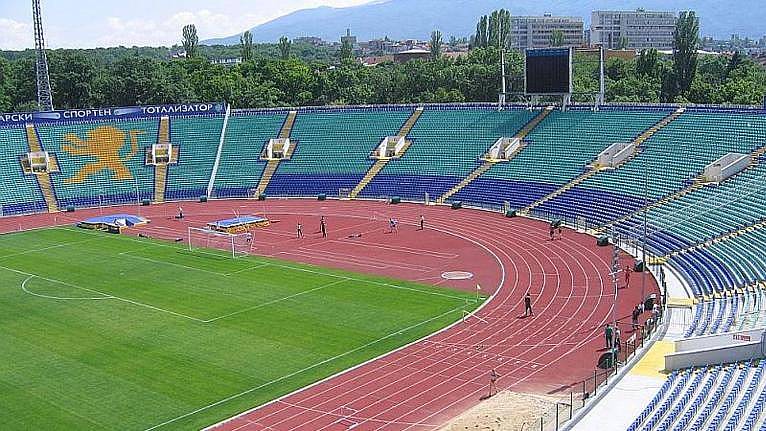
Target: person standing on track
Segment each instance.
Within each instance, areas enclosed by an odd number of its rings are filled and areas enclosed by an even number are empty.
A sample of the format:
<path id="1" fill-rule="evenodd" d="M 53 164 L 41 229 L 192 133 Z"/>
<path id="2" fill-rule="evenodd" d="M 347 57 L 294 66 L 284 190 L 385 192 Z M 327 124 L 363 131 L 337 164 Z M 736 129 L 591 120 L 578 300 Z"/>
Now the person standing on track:
<path id="1" fill-rule="evenodd" d="M 303 228 L 301 223 L 299 222 L 298 221 L 296 231 L 297 239 L 301 239 L 304 237 L 303 232 Z"/>
<path id="2" fill-rule="evenodd" d="M 496 371 L 495 369 L 492 369 L 490 373 L 489 398 L 490 397 L 497 393 L 496 381 L 500 376 Z"/>
<path id="3" fill-rule="evenodd" d="M 424 230 L 425 220 L 423 215 L 421 215 L 419 221 L 419 230 Z"/>
<path id="4" fill-rule="evenodd" d="M 641 313 L 640 309 L 638 305 L 636 305 L 633 310 L 631 315 L 632 319 L 632 325 L 634 332 L 638 327 L 639 318 L 641 314 Z"/>
<path id="5" fill-rule="evenodd" d="M 613 347 L 613 330 L 610 324 L 608 322 L 604 328 L 604 332 L 606 344 L 606 349 L 612 349 Z"/>
<path id="6" fill-rule="evenodd" d="M 533 314 L 531 299 L 531 295 L 527 292 L 524 298 L 524 304 L 525 308 L 524 317 L 532 316 Z"/>
<path id="7" fill-rule="evenodd" d="M 327 238 L 327 227 L 326 222 L 324 216 L 322 216 L 320 222 L 320 229 L 323 238 Z"/>
<path id="8" fill-rule="evenodd" d="M 633 269 L 631 267 L 629 263 L 628 265 L 626 265 L 624 269 L 625 275 L 624 274 L 625 280 L 625 286 L 626 288 L 629 287 L 630 280 Z"/>

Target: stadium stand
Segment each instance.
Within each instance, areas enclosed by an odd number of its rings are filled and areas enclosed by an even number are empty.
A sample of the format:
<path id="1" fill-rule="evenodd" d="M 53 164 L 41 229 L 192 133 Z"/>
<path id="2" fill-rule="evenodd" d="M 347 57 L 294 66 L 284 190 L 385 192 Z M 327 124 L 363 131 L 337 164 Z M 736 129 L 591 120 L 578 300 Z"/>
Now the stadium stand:
<path id="1" fill-rule="evenodd" d="M 647 252 L 678 275 L 693 297 L 692 320 L 682 335 L 687 338 L 766 327 L 766 196 L 766 115 L 742 110 L 688 108 L 684 113 L 673 107 L 605 107 L 599 111 L 581 108 L 547 113 L 515 107 L 500 111 L 489 105 L 455 106 L 427 106 L 415 117 L 413 106 L 234 111 L 228 121 L 211 198 L 252 197 L 255 189 L 276 196 L 337 196 L 340 189 L 354 190 L 362 198 L 400 197 L 417 201 L 446 197 L 475 207 L 533 209 L 531 216 L 585 220 L 601 234 L 608 226 L 629 237 L 641 236 L 645 209 L 648 223 Z M 167 178 L 155 183 L 155 170 L 144 162 L 144 151 L 158 142 L 162 121 L 156 116 L 114 120 L 37 121 L 32 124 L 0 127 L 3 185 L 0 189 L 0 207 L 4 216 L 59 209 L 139 202 L 156 198 L 155 184 L 164 184 L 163 200 L 197 199 L 207 194 L 225 118 L 222 113 L 169 117 L 170 142 L 178 151 L 178 163 L 166 166 Z M 675 370 L 628 430 L 708 429 L 743 430 L 764 429 L 763 405 L 766 400 L 765 360 Z M 704 184 L 698 180 L 705 166 L 729 153 L 750 154 L 750 167 L 718 184 Z M 589 165 L 612 143 L 638 142 L 637 150 L 627 161 L 612 169 L 589 169 Z M 526 145 L 507 162 L 486 164 L 481 158 L 499 138 L 522 136 Z M 411 143 L 402 157 L 377 164 L 370 156 L 383 138 L 404 133 Z M 54 155 L 60 171 L 41 176 L 24 172 L 20 157 L 37 149 Z M 270 139 L 281 137 L 298 142 L 289 159 L 267 162 L 260 156 Z"/>
<path id="2" fill-rule="evenodd" d="M 238 198 L 251 197 L 257 188 L 267 163 L 265 160 L 261 160 L 261 153 L 265 144 L 272 138 L 277 138 L 287 113 L 275 111 L 251 112 L 234 115 L 230 118 L 221 155 L 221 159 L 214 187 L 214 196 L 222 198 Z"/>
<path id="3" fill-rule="evenodd" d="M 632 431 L 703 429 L 708 430 L 745 430 L 764 429 L 764 419 L 762 415 L 763 405 L 766 400 L 766 381 L 763 377 L 766 360 L 758 360 L 739 363 L 718 365 L 708 368 L 690 368 L 672 373 L 657 394 L 627 430 Z"/>
<path id="4" fill-rule="evenodd" d="M 20 157 L 30 151 L 26 141 L 26 133 L 23 127 L 0 128 L 0 150 L 1 154 L 0 167 L 3 177 L 0 188 L 0 200 L 2 215 L 4 216 L 46 211 L 47 205 L 34 175 L 25 174 L 20 163 Z"/>
<path id="5" fill-rule="evenodd" d="M 265 191 L 269 195 L 296 196 L 315 196 L 321 192 L 336 197 L 341 188 L 351 189 L 356 186 L 375 161 L 368 156 L 384 137 L 394 135 L 410 115 L 411 109 L 402 108 L 388 111 L 377 111 L 370 109 L 348 110 L 311 110 L 299 111 L 290 136 L 298 142 L 292 158 L 280 164 Z"/>
<path id="6" fill-rule="evenodd" d="M 223 126 L 223 114 L 204 117 L 174 118 L 171 122 L 171 143 L 179 149 L 179 164 L 169 166 L 165 198 L 171 200 L 195 199 L 207 194 L 207 189 Z"/>
<path id="7" fill-rule="evenodd" d="M 581 175 L 596 156 L 612 143 L 631 140 L 666 116 L 667 112 L 656 111 L 638 112 L 605 111 L 595 112 L 589 110 L 575 111 L 554 111 L 527 136 L 528 146 L 516 157 L 508 163 L 499 164 L 453 197 L 453 199 L 496 208 L 502 207 L 504 202 L 509 202 L 511 208 L 520 209 L 528 206 L 550 194 Z M 541 212 L 548 211 L 542 207 Z"/>
<path id="8" fill-rule="evenodd" d="M 361 195 L 365 197 L 383 197 L 397 195 L 406 199 L 423 200 L 426 192 L 431 198 L 436 199 L 454 186 L 481 164 L 480 158 L 499 137 L 516 135 L 539 111 L 530 111 L 518 109 L 499 111 L 493 108 L 475 109 L 449 109 L 425 110 L 409 134 L 413 142 L 412 146 L 402 158 L 387 165 L 366 188 Z"/>
<path id="9" fill-rule="evenodd" d="M 113 204 L 136 203 L 141 199 L 151 199 L 153 195 L 152 172 L 144 166 L 143 149 L 151 145 L 156 141 L 158 122 L 154 120 L 147 120 L 143 120 L 73 122 L 66 124 L 41 124 L 36 127 L 43 149 L 56 155 L 61 172 L 51 174 L 52 184 L 60 209 L 68 206 L 81 207 L 92 207 Z"/>
<path id="10" fill-rule="evenodd" d="M 730 152 L 751 153 L 764 146 L 763 136 L 766 132 L 766 116 L 732 113 L 687 111 L 677 119 L 660 130 L 644 144 L 644 149 L 638 156 L 618 169 L 606 171 L 586 180 L 565 197 L 561 196 L 561 202 L 551 211 L 585 217 L 590 223 L 601 224 L 637 210 L 652 201 L 660 200 L 683 189 L 699 176 L 706 165 Z M 613 208 L 609 209 L 603 202 L 611 203 L 620 202 Z M 645 182 L 649 202 L 643 200 Z"/>

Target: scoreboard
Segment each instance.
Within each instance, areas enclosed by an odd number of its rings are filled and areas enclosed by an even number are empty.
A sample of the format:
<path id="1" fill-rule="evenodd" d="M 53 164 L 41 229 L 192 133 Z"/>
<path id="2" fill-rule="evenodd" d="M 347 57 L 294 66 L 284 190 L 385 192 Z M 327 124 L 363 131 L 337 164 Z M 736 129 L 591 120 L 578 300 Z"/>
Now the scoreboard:
<path id="1" fill-rule="evenodd" d="M 572 50 L 568 48 L 553 48 L 551 49 L 527 49 L 525 57 L 525 92 L 529 95 L 563 95 L 572 93 Z"/>

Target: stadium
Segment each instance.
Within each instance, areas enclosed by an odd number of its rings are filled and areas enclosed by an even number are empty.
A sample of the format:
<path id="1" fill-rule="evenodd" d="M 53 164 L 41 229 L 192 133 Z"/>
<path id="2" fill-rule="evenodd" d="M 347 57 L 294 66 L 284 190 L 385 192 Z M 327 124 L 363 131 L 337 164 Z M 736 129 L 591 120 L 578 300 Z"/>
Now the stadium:
<path id="1" fill-rule="evenodd" d="M 4 429 L 245 430 L 406 430 L 503 429 L 766 430 L 766 354 L 764 292 L 766 285 L 766 108 L 749 106 L 604 103 L 602 55 L 601 92 L 590 104 L 571 101 L 573 49 L 527 50 L 524 77 L 528 99 L 516 104 L 502 91 L 499 103 L 433 103 L 236 109 L 224 101 L 0 114 L 0 222 L 1 408 Z"/>

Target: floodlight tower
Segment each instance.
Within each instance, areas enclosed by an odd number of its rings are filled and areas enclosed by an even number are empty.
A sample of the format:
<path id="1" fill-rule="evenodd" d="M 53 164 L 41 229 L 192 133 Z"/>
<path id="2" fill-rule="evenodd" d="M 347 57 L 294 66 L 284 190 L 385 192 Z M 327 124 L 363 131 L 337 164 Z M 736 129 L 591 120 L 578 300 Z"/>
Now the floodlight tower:
<path id="1" fill-rule="evenodd" d="M 37 95 L 39 111 L 49 111 L 53 110 L 53 97 L 50 83 L 43 31 L 41 11 L 40 0 L 32 0 L 33 12 L 36 60 Z"/>

